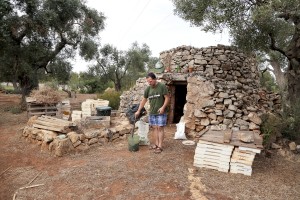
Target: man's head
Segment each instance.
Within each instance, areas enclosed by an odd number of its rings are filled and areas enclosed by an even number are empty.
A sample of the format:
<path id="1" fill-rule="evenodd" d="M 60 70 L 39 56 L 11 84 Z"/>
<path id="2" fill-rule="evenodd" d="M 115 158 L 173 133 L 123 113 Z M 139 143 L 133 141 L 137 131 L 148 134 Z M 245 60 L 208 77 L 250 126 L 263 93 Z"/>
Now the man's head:
<path id="1" fill-rule="evenodd" d="M 156 85 L 157 81 L 156 75 L 153 73 L 151 72 L 147 74 L 146 78 L 149 85 L 153 87 Z"/>

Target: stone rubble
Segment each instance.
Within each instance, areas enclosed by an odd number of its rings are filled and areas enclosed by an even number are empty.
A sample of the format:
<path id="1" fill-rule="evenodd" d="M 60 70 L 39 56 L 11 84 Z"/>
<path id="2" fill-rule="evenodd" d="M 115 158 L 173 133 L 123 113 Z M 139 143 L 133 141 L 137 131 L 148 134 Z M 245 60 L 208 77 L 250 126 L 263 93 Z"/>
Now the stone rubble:
<path id="1" fill-rule="evenodd" d="M 23 130 L 22 136 L 26 138 L 29 142 L 36 143 L 41 146 L 41 150 L 49 153 L 55 156 L 62 156 L 89 148 L 89 146 L 94 145 L 101 145 L 105 143 L 118 141 L 120 139 L 126 139 L 131 132 L 133 125 L 129 121 L 126 116 L 113 116 L 101 116 L 105 120 L 91 120 L 90 117 L 83 118 L 80 120 L 75 121 L 77 125 L 74 129 L 67 133 L 66 134 L 54 131 L 45 130 L 33 127 L 34 121 L 38 118 L 34 116 L 28 120 L 27 126 Z"/>

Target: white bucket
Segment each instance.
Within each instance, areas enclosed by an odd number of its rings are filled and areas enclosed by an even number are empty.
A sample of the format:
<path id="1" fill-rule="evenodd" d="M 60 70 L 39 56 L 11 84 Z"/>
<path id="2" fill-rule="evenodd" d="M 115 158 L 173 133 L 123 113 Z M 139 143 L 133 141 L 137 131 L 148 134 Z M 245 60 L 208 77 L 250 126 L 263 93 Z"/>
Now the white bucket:
<path id="1" fill-rule="evenodd" d="M 138 131 L 137 132 L 140 138 L 140 143 L 138 144 L 143 145 L 150 145 L 150 142 L 148 138 L 149 128 L 149 124 L 143 121 L 140 120 L 136 122 L 135 126 L 138 127 Z"/>

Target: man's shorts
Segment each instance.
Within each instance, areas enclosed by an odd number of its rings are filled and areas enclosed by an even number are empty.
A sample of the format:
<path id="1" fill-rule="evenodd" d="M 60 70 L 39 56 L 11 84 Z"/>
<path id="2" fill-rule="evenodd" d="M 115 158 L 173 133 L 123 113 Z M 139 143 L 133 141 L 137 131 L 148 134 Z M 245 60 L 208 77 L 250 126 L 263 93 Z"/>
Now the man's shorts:
<path id="1" fill-rule="evenodd" d="M 154 126 L 166 126 L 167 120 L 167 114 L 153 114 L 155 115 L 150 114 L 149 117 L 149 125 Z"/>

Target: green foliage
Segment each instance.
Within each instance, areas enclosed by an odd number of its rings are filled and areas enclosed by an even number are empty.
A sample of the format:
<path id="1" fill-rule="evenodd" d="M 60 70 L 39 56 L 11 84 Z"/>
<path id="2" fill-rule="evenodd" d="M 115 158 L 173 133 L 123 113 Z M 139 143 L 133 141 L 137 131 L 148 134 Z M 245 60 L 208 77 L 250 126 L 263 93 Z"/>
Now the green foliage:
<path id="1" fill-rule="evenodd" d="M 278 53 L 288 61 L 288 68 L 286 68 L 286 78 L 288 94 L 288 100 L 293 101 L 300 98 L 299 75 L 295 75 L 300 67 L 300 50 L 299 46 L 300 34 L 300 12 L 300 4 L 299 0 L 289 0 L 247 1 L 228 0 L 224 1 L 214 0 L 172 0 L 175 6 L 175 13 L 179 16 L 197 26 L 201 26 L 203 30 L 215 32 L 218 31 L 222 32 L 225 29 L 229 30 L 232 44 L 237 46 L 246 52 L 258 52 L 269 56 L 271 62 L 273 60 L 270 54 L 274 51 Z M 286 65 L 280 67 L 286 67 Z"/>
<path id="2" fill-rule="evenodd" d="M 282 131 L 282 135 L 287 138 L 293 140 L 299 140 L 300 138 L 300 100 L 299 100 L 291 106 L 284 106 L 283 109 L 283 120 L 284 128 Z"/>
<path id="3" fill-rule="evenodd" d="M 265 71 L 267 72 L 262 73 L 260 77 L 260 82 L 262 87 L 266 88 L 268 91 L 277 92 L 279 91 L 278 85 L 276 83 L 274 78 L 269 71 Z"/>
<path id="4" fill-rule="evenodd" d="M 21 106 L 15 106 L 11 108 L 10 111 L 12 114 L 18 114 L 22 113 L 22 109 Z"/>
<path id="5" fill-rule="evenodd" d="M 2 85 L 0 86 L 0 90 L 2 90 L 6 92 L 4 93 L 11 94 L 20 94 L 20 92 L 17 88 L 16 90 L 13 86 L 7 86 Z"/>
<path id="6" fill-rule="evenodd" d="M 47 82 L 43 83 L 46 84 L 44 85 L 55 90 L 58 90 L 59 86 L 58 80 L 57 82 L 54 78 L 54 80 Z"/>
<path id="7" fill-rule="evenodd" d="M 97 34 L 104 29 L 104 23 L 105 17 L 94 9 L 87 8 L 85 0 L 45 0 L 23 1 L 10 1 L 0 1 L 0 59 L 0 81 L 20 83 L 19 84 L 23 91 L 23 96 L 38 85 L 39 78 L 45 78 L 44 73 L 48 72 L 60 83 L 66 83 L 69 78 L 71 70 L 71 65 L 66 60 L 74 57 L 77 49 L 80 45 L 80 55 L 87 59 L 92 58 L 95 51 L 90 50 L 95 48 L 98 39 Z"/>
<path id="8" fill-rule="evenodd" d="M 109 105 L 112 109 L 117 110 L 119 107 L 120 102 L 120 98 L 121 92 L 116 91 L 113 89 L 107 89 L 104 93 L 97 95 L 99 99 L 109 100 L 107 101 L 109 101 Z"/>
<path id="9" fill-rule="evenodd" d="M 72 67 L 70 63 L 65 61 L 61 59 L 57 59 L 56 61 L 48 65 L 49 73 L 50 77 L 55 79 L 57 80 L 59 84 L 66 84 L 70 78 L 71 75 L 70 74 L 72 70 Z"/>
<path id="10" fill-rule="evenodd" d="M 131 47 L 130 47 L 128 51 L 121 51 L 109 44 L 104 45 L 99 51 L 99 54 L 97 58 L 97 64 L 89 67 L 89 71 L 88 73 L 95 76 L 102 77 L 107 81 L 111 81 L 114 83 L 114 87 L 116 91 L 122 91 L 123 87 L 127 88 L 127 85 L 131 85 L 133 81 L 135 82 L 140 76 L 140 74 L 146 72 L 148 62 L 152 63 L 154 59 L 150 57 L 151 53 L 148 46 L 144 44 L 140 47 L 137 43 L 133 43 Z"/>
<path id="11" fill-rule="evenodd" d="M 11 112 L 13 114 L 19 114 L 23 112 L 20 105 L 16 106 L 12 106 L 2 107 L 1 110 L 3 110 L 5 112 Z"/>
<path id="12" fill-rule="evenodd" d="M 272 142 L 275 142 L 277 137 L 281 136 L 290 140 L 300 140 L 300 102 L 299 100 L 296 104 L 290 107 L 289 106 L 285 106 L 281 115 L 269 114 L 271 113 L 262 115 L 262 119 L 261 130 L 264 137 L 264 147 L 269 148 Z"/>
<path id="13" fill-rule="evenodd" d="M 109 86 L 110 82 L 108 82 L 105 76 L 96 76 L 93 74 L 89 72 L 82 72 L 84 73 L 80 73 L 79 78 L 78 88 L 80 93 L 100 93 L 102 92 Z"/>
<path id="14" fill-rule="evenodd" d="M 279 116 L 269 113 L 261 116 L 262 122 L 261 127 L 261 131 L 263 135 L 263 144 L 266 149 L 268 149 L 270 148 L 272 143 L 276 141 L 277 136 L 281 135 L 281 132 L 283 128 L 282 118 Z"/>

